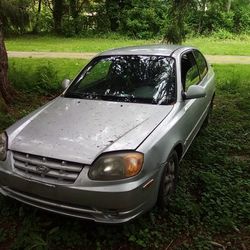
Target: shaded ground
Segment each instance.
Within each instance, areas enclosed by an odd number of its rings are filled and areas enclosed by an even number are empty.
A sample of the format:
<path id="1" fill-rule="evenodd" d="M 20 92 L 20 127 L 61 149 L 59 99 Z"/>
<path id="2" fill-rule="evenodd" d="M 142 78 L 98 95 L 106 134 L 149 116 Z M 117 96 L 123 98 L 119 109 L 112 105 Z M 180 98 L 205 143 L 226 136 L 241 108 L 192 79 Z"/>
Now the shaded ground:
<path id="1" fill-rule="evenodd" d="M 83 53 L 63 52 L 27 52 L 13 51 L 9 51 L 7 55 L 11 58 L 61 58 L 86 59 L 90 59 L 96 55 L 96 53 L 90 53 L 92 52 L 87 53 Z M 210 63 L 221 64 L 250 64 L 250 56 L 243 56 L 223 55 L 206 55 L 206 57 Z"/>

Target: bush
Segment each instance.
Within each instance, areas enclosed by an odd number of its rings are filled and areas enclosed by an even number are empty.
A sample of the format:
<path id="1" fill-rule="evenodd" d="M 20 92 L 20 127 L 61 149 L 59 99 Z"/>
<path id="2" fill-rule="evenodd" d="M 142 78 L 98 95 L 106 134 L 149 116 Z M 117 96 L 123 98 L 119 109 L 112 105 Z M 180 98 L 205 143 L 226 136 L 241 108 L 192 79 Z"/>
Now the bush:
<path id="1" fill-rule="evenodd" d="M 62 23 L 62 34 L 66 37 L 72 37 L 80 35 L 84 35 L 90 31 L 91 31 L 91 24 L 93 21 L 90 17 L 82 15 L 75 18 L 71 17 L 64 17 Z"/>
<path id="2" fill-rule="evenodd" d="M 41 94 L 54 94 L 58 91 L 60 87 L 59 82 L 59 78 L 57 72 L 51 63 L 50 62 L 46 65 L 38 66 L 36 66 L 34 70 L 30 70 L 29 68 L 20 67 L 16 68 L 15 64 L 11 64 L 9 76 L 11 82 L 16 89 L 20 89 L 24 90 L 28 92 L 35 92 Z"/>
<path id="3" fill-rule="evenodd" d="M 213 33 L 212 34 L 213 38 L 216 39 L 222 40 L 229 39 L 233 39 L 235 38 L 235 34 L 232 33 L 224 29 L 219 29 L 219 30 Z"/>
<path id="4" fill-rule="evenodd" d="M 233 19 L 234 24 L 233 31 L 237 33 L 241 33 L 245 32 L 250 33 L 250 7 L 242 8 L 244 7 L 238 6 L 239 7 L 235 9 Z"/>

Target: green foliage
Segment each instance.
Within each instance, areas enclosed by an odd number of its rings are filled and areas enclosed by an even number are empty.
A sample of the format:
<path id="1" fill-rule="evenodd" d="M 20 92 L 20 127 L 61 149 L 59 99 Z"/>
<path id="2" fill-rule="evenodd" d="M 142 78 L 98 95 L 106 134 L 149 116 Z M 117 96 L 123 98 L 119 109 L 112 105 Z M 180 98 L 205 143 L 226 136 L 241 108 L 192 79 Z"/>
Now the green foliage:
<path id="1" fill-rule="evenodd" d="M 122 33 L 125 33 L 135 38 L 147 39 L 160 35 L 161 31 L 165 26 L 167 10 L 166 5 L 162 1 L 156 0 L 151 1 L 147 0 L 147 1 L 134 0 L 132 2 L 133 8 L 128 8 L 123 11 L 123 17 L 121 23 L 121 27 L 120 29 Z"/>
<path id="2" fill-rule="evenodd" d="M 29 14 L 31 21 L 31 31 L 33 31 L 34 27 L 35 26 L 36 26 L 37 32 L 43 33 L 47 33 L 52 32 L 53 28 L 53 16 L 50 10 L 46 8 L 43 8 L 39 14 L 37 13 L 36 6 L 33 5 L 31 9 L 29 10 Z"/>
<path id="3" fill-rule="evenodd" d="M 183 40 L 184 42 L 187 34 L 185 27 L 186 25 L 186 21 L 188 14 L 188 12 L 191 5 L 192 7 L 192 1 L 184 0 L 181 0 L 177 1 L 170 1 L 169 3 L 168 16 L 169 21 L 164 36 L 163 41 L 172 44 L 182 44 Z"/>
<path id="4" fill-rule="evenodd" d="M 27 0 L 0 0 L 0 28 L 4 27 L 3 28 L 4 32 L 9 33 L 23 33 L 29 21 L 28 10 L 29 1 Z"/>
<path id="5" fill-rule="evenodd" d="M 57 71 L 55 69 L 52 64 L 48 63 L 47 65 L 38 66 L 33 70 L 35 71 L 23 70 L 23 69 L 19 67 L 17 68 L 14 63 L 11 67 L 9 79 L 16 88 L 22 89 L 26 91 L 40 93 L 40 94 L 44 94 L 48 93 L 55 94 L 59 87 L 59 82 L 60 82 L 57 75 Z"/>
<path id="6" fill-rule="evenodd" d="M 217 31 L 212 34 L 213 38 L 221 40 L 224 40 L 222 41 L 229 39 L 234 39 L 235 35 L 232 33 L 224 29 L 218 29 Z"/>
<path id="7" fill-rule="evenodd" d="M 201 31 L 201 33 L 206 34 L 210 34 L 211 32 L 215 32 L 218 30 L 223 29 L 228 31 L 232 31 L 233 23 L 233 14 L 232 12 L 228 13 L 225 13 L 221 11 L 219 11 L 215 9 L 211 9 L 207 11 L 206 11 L 202 18 L 202 27 L 200 27 Z"/>
<path id="8" fill-rule="evenodd" d="M 6 113 L 6 111 L 0 111 L 0 122 L 1 120 L 0 127 L 0 131 L 1 131 L 8 127 L 15 122 L 16 119 L 14 119 L 16 118 L 12 116 L 14 115 Z"/>
<path id="9" fill-rule="evenodd" d="M 76 31 L 78 28 L 79 23 L 78 20 L 76 20 L 71 17 L 67 18 L 65 18 L 63 19 L 62 34 L 66 37 L 71 37 L 76 35 Z"/>
<path id="10" fill-rule="evenodd" d="M 187 35 L 209 35 L 216 32 L 229 32 L 234 34 L 249 33 L 250 27 L 250 4 L 248 0 L 237 0 L 231 1 L 231 5 L 228 7 L 229 0 L 215 1 L 217 0 L 181 0 L 177 1 L 147 0 L 143 1 L 137 0 L 122 0 L 118 1 L 114 0 L 97 0 L 93 1 L 83 0 L 42 1 L 42 8 L 38 12 L 38 1 L 34 0 L 30 1 L 26 0 L 0 0 L 0 15 L 4 22 L 4 28 L 7 33 L 36 32 L 52 33 L 57 25 L 59 34 L 68 37 L 77 36 L 84 37 L 95 34 L 96 35 L 114 32 L 129 36 L 133 38 L 140 38 L 151 39 L 157 37 L 164 37 L 168 41 L 167 37 L 173 37 L 173 42 L 181 41 Z M 30 23 L 27 22 L 29 18 Z"/>
<path id="11" fill-rule="evenodd" d="M 59 92 L 62 80 L 67 78 L 72 79 L 79 72 L 81 68 L 85 65 L 86 61 L 82 60 L 71 60 L 55 59 L 51 60 L 45 59 L 10 59 L 10 67 L 9 78 L 14 87 L 17 89 L 32 93 L 50 95 L 54 95 Z"/>
<path id="12" fill-rule="evenodd" d="M 248 65 L 214 65 L 217 76 L 217 90 L 211 123 L 206 129 L 202 130 L 190 148 L 181 164 L 180 171 L 180 178 L 176 194 L 171 200 L 167 211 L 161 212 L 156 209 L 131 222 L 121 225 L 102 225 L 80 220 L 47 213 L 1 196 L 0 201 L 0 225 L 5 225 L 4 230 L 0 231 L 0 243 L 7 245 L 13 249 L 120 249 L 213 249 L 210 241 L 215 241 L 225 246 L 229 244 L 232 249 L 239 249 L 249 241 L 250 199 L 249 191 L 250 185 L 249 165 L 250 145 L 249 135 L 250 105 L 250 74 Z M 12 122 L 38 106 L 41 99 L 36 99 L 37 90 L 33 90 L 24 100 L 28 101 L 19 101 L 10 109 L 16 112 L 6 114 L 0 113 L 1 129 L 8 126 L 8 122 L 3 125 L 2 121 L 8 120 Z M 54 69 L 61 76 L 65 70 L 60 70 L 55 66 L 60 64 L 54 63 Z M 74 65 L 75 71 L 79 71 L 79 65 Z M 71 59 L 68 65 L 72 65 Z M 32 71 L 37 68 L 33 66 Z"/>
<path id="13" fill-rule="evenodd" d="M 236 33 L 249 33 L 250 31 L 250 4 L 247 6 L 243 6 L 239 5 L 235 7 L 234 11 L 233 20 L 234 24 L 232 28 L 232 31 Z"/>

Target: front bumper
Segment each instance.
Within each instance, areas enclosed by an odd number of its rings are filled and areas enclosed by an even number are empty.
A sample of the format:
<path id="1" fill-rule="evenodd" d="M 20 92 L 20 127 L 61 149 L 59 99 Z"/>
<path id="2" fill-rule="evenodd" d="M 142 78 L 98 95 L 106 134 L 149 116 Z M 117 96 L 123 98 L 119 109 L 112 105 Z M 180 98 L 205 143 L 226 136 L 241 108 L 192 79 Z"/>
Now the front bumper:
<path id="1" fill-rule="evenodd" d="M 156 180 L 146 187 L 145 184 L 150 180 L 157 178 L 157 173 L 135 181 L 126 183 L 116 183 L 113 187 L 105 185 L 106 186 L 96 188 L 93 186 L 85 187 L 77 185 L 60 185 L 50 184 L 26 178 L 17 174 L 13 170 L 9 170 L 11 161 L 7 160 L 4 164 L 0 163 L 0 191 L 3 195 L 8 196 L 24 203 L 49 211 L 61 214 L 95 221 L 103 223 L 122 223 L 128 221 L 149 210 L 156 203 L 157 193 Z"/>

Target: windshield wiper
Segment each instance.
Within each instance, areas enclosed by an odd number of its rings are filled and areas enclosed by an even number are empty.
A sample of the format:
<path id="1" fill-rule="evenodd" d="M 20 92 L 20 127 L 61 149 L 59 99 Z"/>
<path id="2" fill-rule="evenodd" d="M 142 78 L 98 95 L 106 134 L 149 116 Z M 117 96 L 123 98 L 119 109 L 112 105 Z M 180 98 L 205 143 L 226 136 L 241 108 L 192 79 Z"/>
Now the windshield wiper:
<path id="1" fill-rule="evenodd" d="M 99 100 L 114 101 L 126 102 L 137 103 L 148 103 L 157 104 L 155 101 L 150 98 L 136 97 L 133 95 L 126 94 L 120 95 L 103 95 L 94 93 L 84 92 L 86 93 L 73 92 L 65 95 L 66 98 L 70 98 L 89 99 Z"/>
<path id="2" fill-rule="evenodd" d="M 123 102 L 138 103 L 154 103 L 152 99 L 150 98 L 136 97 L 133 95 L 103 95 L 105 96 L 101 96 L 102 100 L 117 101 Z"/>
<path id="3" fill-rule="evenodd" d="M 69 93 L 64 96 L 64 97 L 68 98 L 72 98 L 87 99 L 100 99 L 98 98 L 102 97 L 102 95 L 94 93 L 87 93 L 89 92 L 84 93 L 76 92 L 71 92 L 73 93 Z"/>
<path id="4" fill-rule="evenodd" d="M 119 101 L 130 102 L 132 101 L 134 97 L 130 95 L 103 95 L 99 97 L 103 100 L 114 101 Z"/>
<path id="5" fill-rule="evenodd" d="M 77 98 L 81 99 L 82 98 L 82 94 L 80 93 L 68 93 L 70 94 L 65 94 L 64 97 L 69 98 Z"/>

